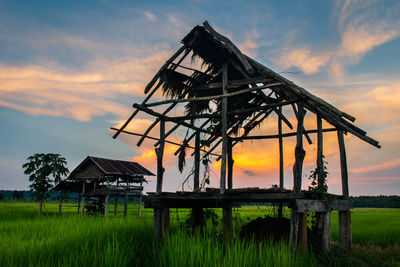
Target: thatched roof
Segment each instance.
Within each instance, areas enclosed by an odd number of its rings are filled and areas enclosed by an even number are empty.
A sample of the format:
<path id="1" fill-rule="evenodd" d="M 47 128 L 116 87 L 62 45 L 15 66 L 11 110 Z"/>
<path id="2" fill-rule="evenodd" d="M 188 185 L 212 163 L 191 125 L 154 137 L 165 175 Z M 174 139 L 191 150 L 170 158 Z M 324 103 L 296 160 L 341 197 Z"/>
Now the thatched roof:
<path id="1" fill-rule="evenodd" d="M 366 135 L 365 131 L 354 125 L 355 118 L 330 104 L 244 54 L 227 38 L 214 30 L 206 21 L 202 26 L 196 26 L 180 41 L 184 44 L 161 68 L 145 89 L 146 98 L 142 104 L 133 104 L 137 109 L 121 128 L 116 130 L 115 138 L 127 125 L 140 110 L 154 116 L 158 119 L 144 134 L 130 133 L 142 137 L 138 144 L 139 146 L 144 138 L 148 137 L 148 133 L 160 119 L 173 122 L 179 125 L 204 133 L 210 143 L 219 142 L 221 135 L 221 124 L 222 96 L 223 73 L 222 68 L 224 63 L 228 64 L 227 100 L 228 104 L 227 123 L 229 136 L 239 139 L 246 136 L 270 114 L 275 112 L 292 129 L 291 124 L 280 111 L 278 107 L 292 105 L 296 117 L 297 113 L 295 103 L 302 103 L 305 109 L 316 114 L 337 129 L 354 135 L 370 144 L 379 148 L 379 142 Z M 152 96 L 160 87 L 168 100 L 148 103 Z M 185 104 L 185 113 L 181 116 L 170 117 L 167 113 L 178 108 L 180 104 Z M 171 104 L 161 113 L 156 111 L 151 108 L 160 105 Z M 187 56 L 192 56 L 192 62 L 192 66 L 183 66 L 182 63 Z M 198 68 L 193 62 L 200 60 L 202 68 Z M 195 126 L 194 119 L 202 122 L 201 126 Z M 183 148 L 188 142 L 188 137 L 182 140 Z M 244 131 L 239 131 L 240 127 Z"/>

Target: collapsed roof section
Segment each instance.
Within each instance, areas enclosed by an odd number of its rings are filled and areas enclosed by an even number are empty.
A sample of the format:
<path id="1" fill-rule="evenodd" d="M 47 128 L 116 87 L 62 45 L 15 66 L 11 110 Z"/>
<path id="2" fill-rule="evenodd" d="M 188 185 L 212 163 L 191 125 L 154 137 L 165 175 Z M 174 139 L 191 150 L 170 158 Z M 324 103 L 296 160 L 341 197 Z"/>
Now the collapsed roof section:
<path id="1" fill-rule="evenodd" d="M 114 139 L 122 132 L 133 134 L 141 137 L 138 146 L 147 138 L 156 140 L 155 147 L 159 144 L 158 138 L 148 136 L 149 132 L 161 120 L 175 123 L 174 127 L 165 133 L 164 139 L 179 127 L 185 127 L 202 133 L 207 136 L 201 147 L 208 155 L 222 142 L 223 128 L 221 117 L 223 113 L 223 99 L 227 99 L 227 107 L 226 120 L 228 137 L 234 138 L 235 142 L 245 139 L 251 139 L 250 132 L 272 113 L 276 113 L 281 120 L 292 130 L 292 125 L 282 112 L 281 107 L 291 105 L 296 116 L 298 117 L 296 103 L 302 103 L 305 109 L 314 113 L 333 126 L 335 130 L 351 133 L 366 142 L 376 147 L 381 148 L 379 142 L 369 137 L 366 132 L 353 124 L 355 118 L 330 104 L 244 54 L 227 38 L 214 30 L 208 23 L 204 22 L 202 26 L 196 26 L 182 40 L 183 45 L 161 68 L 145 88 L 146 97 L 142 103 L 133 105 L 136 109 L 131 116 L 120 129 L 112 128 L 115 132 Z M 155 122 L 143 133 L 135 133 L 123 131 L 140 110 L 157 118 Z M 149 103 L 150 99 L 160 87 L 167 100 Z M 175 155 L 184 148 L 189 147 L 189 141 L 195 136 L 195 132 L 190 136 L 184 138 L 181 144 L 165 140 L 180 146 Z M 183 103 L 185 112 L 180 116 L 168 116 L 169 112 L 177 109 Z M 188 55 L 192 57 L 192 66 L 183 66 L 182 63 Z M 170 105 L 161 113 L 156 111 L 151 107 Z M 194 63 L 197 59 L 201 60 L 201 69 Z M 305 138 L 311 143 L 306 130 L 304 131 Z M 223 65 L 227 63 L 227 72 L 223 71 Z M 224 83 L 227 85 L 224 91 Z"/>

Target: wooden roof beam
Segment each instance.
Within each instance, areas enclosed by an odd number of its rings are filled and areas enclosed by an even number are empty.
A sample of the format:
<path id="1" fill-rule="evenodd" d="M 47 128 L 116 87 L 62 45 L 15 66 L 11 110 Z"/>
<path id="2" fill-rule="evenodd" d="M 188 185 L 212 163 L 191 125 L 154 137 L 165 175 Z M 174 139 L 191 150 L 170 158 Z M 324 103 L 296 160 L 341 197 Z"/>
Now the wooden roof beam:
<path id="1" fill-rule="evenodd" d="M 140 110 L 135 110 L 118 131 L 113 135 L 113 139 L 117 138 L 117 137 L 123 129 L 124 130 L 131 121 L 137 114 Z M 155 88 L 150 92 L 142 102 L 142 104 L 148 103 L 147 102 L 158 89 L 161 85 L 163 83 L 159 82 Z M 184 46 L 176 52 L 164 65 L 166 69 L 170 63 L 176 59 L 182 52 L 182 48 L 186 48 Z M 151 81 L 147 86 L 151 85 L 147 91 L 153 86 L 155 82 L 158 78 L 161 73 L 161 68 L 160 70 L 153 79 L 154 82 Z M 177 64 L 180 64 L 189 53 L 191 51 L 187 50 L 184 54 L 179 60 Z M 157 75 L 159 76 L 154 81 L 154 79 Z M 171 69 L 176 69 L 176 66 Z"/>
<path id="2" fill-rule="evenodd" d="M 133 104 L 133 107 L 146 113 L 153 116 L 157 117 L 166 121 L 170 121 L 181 125 L 194 130 L 197 130 L 204 133 L 208 133 L 207 131 L 198 127 L 196 127 L 190 124 L 173 118 L 162 114 L 152 110 L 140 104 L 135 104 L 137 103 Z"/>
<path id="3" fill-rule="evenodd" d="M 289 133 L 285 133 L 281 135 L 278 134 L 274 135 L 261 135 L 253 136 L 235 137 L 231 137 L 232 140 L 240 141 L 245 140 L 264 139 L 271 139 L 283 137 L 289 137 L 296 136 L 297 134 L 297 132 L 291 132 Z M 318 133 L 318 130 L 316 129 L 312 129 L 314 130 L 309 130 L 303 131 L 303 134 L 307 134 Z M 327 128 L 322 130 L 324 132 L 330 132 L 337 131 L 337 128 Z"/>
<path id="4" fill-rule="evenodd" d="M 220 95 L 210 96 L 201 97 L 197 97 L 182 99 L 170 99 L 152 103 L 144 104 L 144 106 L 149 107 L 157 106 L 165 104 L 174 103 L 181 103 L 199 101 L 203 101 L 216 100 L 228 97 L 230 97 L 250 92 L 264 89 L 276 86 L 279 86 L 283 84 L 281 83 L 272 83 L 266 85 L 257 87 L 249 88 L 230 93 Z"/>
<path id="5" fill-rule="evenodd" d="M 124 130 L 123 130 L 120 132 L 127 134 L 141 137 L 144 134 L 141 134 Z M 176 146 L 181 146 L 181 144 L 168 140 L 165 140 L 165 142 Z M 161 139 L 151 136 L 146 136 L 146 138 L 153 140 L 159 141 Z M 109 129 L 116 131 L 120 130 L 119 129 L 112 127 Z M 191 149 L 195 149 L 195 147 L 188 145 L 187 147 Z M 219 154 L 211 153 L 214 156 L 220 156 Z M 209 152 L 207 150 L 203 149 L 201 149 L 201 151 L 205 152 Z"/>

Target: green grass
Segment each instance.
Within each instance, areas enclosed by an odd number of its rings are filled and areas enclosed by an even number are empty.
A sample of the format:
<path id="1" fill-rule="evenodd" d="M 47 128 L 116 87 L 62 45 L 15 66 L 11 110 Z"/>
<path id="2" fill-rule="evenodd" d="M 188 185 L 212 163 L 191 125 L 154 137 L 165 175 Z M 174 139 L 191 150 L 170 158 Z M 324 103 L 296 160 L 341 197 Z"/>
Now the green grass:
<path id="1" fill-rule="evenodd" d="M 188 234 L 178 226 L 187 218 L 188 210 L 171 209 L 171 232 L 163 244 L 153 240 L 152 209 L 143 209 L 141 218 L 137 218 L 137 206 L 130 204 L 127 218 L 123 218 L 121 211 L 116 216 L 81 216 L 77 214 L 76 207 L 71 204 L 64 205 L 62 217 L 57 215 L 58 208 L 57 204 L 46 203 L 44 216 L 37 215 L 37 204 L 26 202 L 0 202 L 0 266 L 172 266 L 321 266 L 321 260 L 311 253 L 299 252 L 296 257 L 292 257 L 287 244 L 282 242 L 274 244 L 270 243 L 244 242 L 237 238 L 225 241 L 217 234 L 200 239 Z M 354 256 L 364 261 L 380 266 L 383 262 L 393 266 L 399 266 L 400 226 L 395 223 L 399 221 L 400 211 L 393 209 L 355 209 L 352 214 L 352 225 L 354 249 Z M 271 208 L 252 206 L 246 206 L 233 212 L 234 218 L 234 227 L 237 231 L 242 224 L 257 217 L 273 214 Z M 324 255 L 323 262 L 330 262 L 331 266 L 357 265 L 357 261 L 344 257 L 336 257 L 340 254 Z M 337 214 L 332 212 L 332 239 L 337 241 Z M 216 209 L 217 213 L 221 219 L 220 210 Z M 379 257 L 376 261 L 370 257 Z M 110 204 L 110 211 L 114 208 Z"/>

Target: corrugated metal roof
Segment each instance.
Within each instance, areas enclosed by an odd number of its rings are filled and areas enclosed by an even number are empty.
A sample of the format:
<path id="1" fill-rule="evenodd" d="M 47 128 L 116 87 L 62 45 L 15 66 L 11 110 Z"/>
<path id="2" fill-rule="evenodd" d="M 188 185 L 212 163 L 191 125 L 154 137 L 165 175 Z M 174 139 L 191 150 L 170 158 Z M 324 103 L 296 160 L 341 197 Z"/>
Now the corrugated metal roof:
<path id="1" fill-rule="evenodd" d="M 105 175 L 125 175 L 134 176 L 139 175 L 154 176 L 154 174 L 142 166 L 138 163 L 129 161 L 116 160 L 89 156 L 87 159 L 92 161 L 103 171 Z"/>

